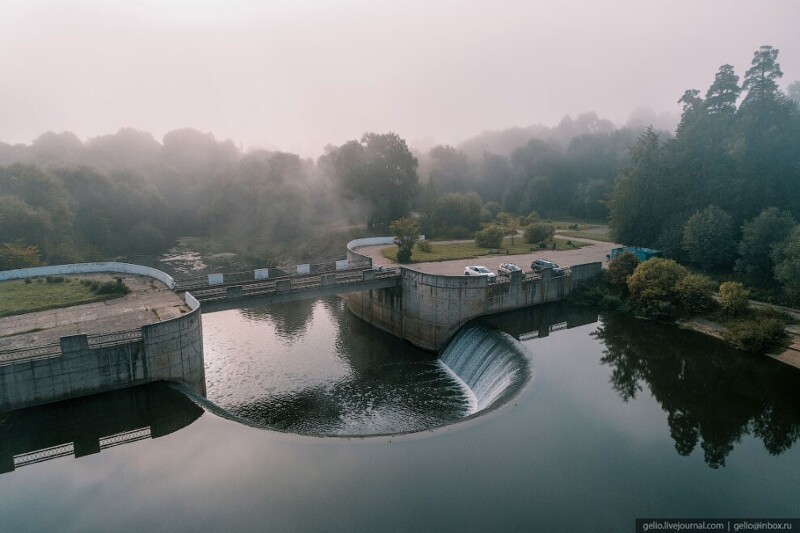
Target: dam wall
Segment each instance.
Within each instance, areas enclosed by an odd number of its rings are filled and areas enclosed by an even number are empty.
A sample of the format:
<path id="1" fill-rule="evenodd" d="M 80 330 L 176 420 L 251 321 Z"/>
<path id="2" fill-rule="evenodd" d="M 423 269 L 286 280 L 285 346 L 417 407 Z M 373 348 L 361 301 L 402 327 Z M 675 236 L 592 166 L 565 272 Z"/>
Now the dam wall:
<path id="1" fill-rule="evenodd" d="M 401 268 L 401 285 L 396 288 L 371 290 L 344 295 L 350 310 L 364 320 L 377 327 L 407 340 L 417 346 L 430 351 L 440 351 L 468 321 L 478 317 L 564 299 L 580 283 L 601 273 L 602 264 L 597 262 L 574 266 L 563 271 L 544 270 L 541 275 L 525 275 L 521 272 L 514 273 L 503 281 L 489 282 L 487 278 L 474 276 L 447 276 L 422 273 L 408 268 Z M 348 261 L 364 261 L 364 257 L 348 245 Z"/>
<path id="2" fill-rule="evenodd" d="M 22 354 L 5 354 L 0 361 L 0 412 L 6 411 L 158 381 L 180 382 L 200 394 L 205 394 L 205 383 L 200 304 L 187 292 L 184 298 L 191 311 L 173 319 L 143 326 L 139 329 L 93 335 L 78 335 L 62 337 L 57 345 L 40 347 Z"/>

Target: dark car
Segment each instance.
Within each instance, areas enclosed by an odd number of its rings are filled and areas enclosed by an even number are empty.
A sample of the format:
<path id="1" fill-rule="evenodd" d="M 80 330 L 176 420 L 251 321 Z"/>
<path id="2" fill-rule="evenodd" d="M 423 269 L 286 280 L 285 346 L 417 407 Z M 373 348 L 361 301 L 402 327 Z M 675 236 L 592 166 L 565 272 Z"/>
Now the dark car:
<path id="1" fill-rule="evenodd" d="M 561 271 L 560 267 L 554 262 L 542 259 L 535 259 L 531 264 L 531 268 L 534 273 L 541 273 L 542 270 L 547 269 L 552 269 L 554 273 Z"/>

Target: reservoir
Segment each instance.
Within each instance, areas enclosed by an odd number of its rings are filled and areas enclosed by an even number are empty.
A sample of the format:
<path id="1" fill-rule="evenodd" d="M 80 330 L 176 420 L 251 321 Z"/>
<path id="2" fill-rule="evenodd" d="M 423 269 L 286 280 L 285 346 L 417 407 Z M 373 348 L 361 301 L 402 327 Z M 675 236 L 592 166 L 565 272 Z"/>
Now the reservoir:
<path id="1" fill-rule="evenodd" d="M 352 317 L 340 299 L 334 297 L 312 301 L 203 313 L 207 400 L 160 384 L 0 415 L 0 531 L 80 530 L 397 530 L 455 531 L 516 530 L 557 531 L 632 531 L 636 517 L 796 517 L 800 472 L 800 373 L 768 359 L 740 353 L 713 339 L 660 324 L 553 304 L 495 316 L 465 327 L 438 360 Z"/>

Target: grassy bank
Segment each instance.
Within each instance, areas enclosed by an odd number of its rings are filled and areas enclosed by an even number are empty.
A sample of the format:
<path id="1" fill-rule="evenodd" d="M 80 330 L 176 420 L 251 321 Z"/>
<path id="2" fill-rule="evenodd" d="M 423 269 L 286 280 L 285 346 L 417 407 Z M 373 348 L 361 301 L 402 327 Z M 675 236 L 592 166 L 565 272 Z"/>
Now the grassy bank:
<path id="1" fill-rule="evenodd" d="M 565 237 L 572 238 L 580 238 L 587 239 L 604 242 L 613 242 L 610 236 L 606 233 L 600 233 L 588 231 L 559 230 L 558 235 Z"/>
<path id="2" fill-rule="evenodd" d="M 17 280 L 0 282 L 0 317 L 10 316 L 51 309 L 66 307 L 116 298 L 122 296 L 124 292 L 113 291 L 114 281 L 104 284 L 83 282 L 74 278 L 66 278 L 58 276 L 47 279 L 39 278 L 32 280 L 28 283 L 24 280 Z"/>
<path id="3" fill-rule="evenodd" d="M 519 236 L 514 239 L 513 245 L 509 236 L 505 238 L 502 245 L 499 249 L 488 249 L 477 246 L 474 241 L 451 243 L 430 242 L 431 250 L 427 252 L 420 250 L 418 245 L 414 247 L 411 263 L 433 262 L 462 259 L 492 255 L 497 255 L 498 250 L 503 255 L 526 254 L 540 250 L 537 246 L 524 242 L 523 238 Z M 585 243 L 574 242 L 561 239 L 554 239 L 546 242 L 546 250 L 571 250 L 589 245 Z M 388 259 L 396 261 L 397 246 L 391 246 L 381 250 L 382 255 Z"/>

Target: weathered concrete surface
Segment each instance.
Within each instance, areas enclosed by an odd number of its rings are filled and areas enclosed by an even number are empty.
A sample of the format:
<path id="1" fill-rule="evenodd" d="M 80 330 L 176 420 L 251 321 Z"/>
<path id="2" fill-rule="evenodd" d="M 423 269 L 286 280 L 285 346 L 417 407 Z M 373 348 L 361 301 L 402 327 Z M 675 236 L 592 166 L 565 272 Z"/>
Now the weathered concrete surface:
<path id="1" fill-rule="evenodd" d="M 403 268 L 400 288 L 395 289 L 373 290 L 345 295 L 350 311 L 371 324 L 404 339 L 421 348 L 433 351 L 437 351 L 444 347 L 462 326 L 471 320 L 478 317 L 563 299 L 578 284 L 600 273 L 602 264 L 596 263 L 574 266 L 570 275 L 553 276 L 551 271 L 546 270 L 541 278 L 523 279 L 522 273 L 516 273 L 508 281 L 489 284 L 486 277 L 436 275 Z"/>
<path id="2" fill-rule="evenodd" d="M 175 318 L 189 311 L 183 300 L 163 284 L 151 278 L 128 275 L 123 277 L 123 282 L 131 289 L 131 293 L 121 298 L 76 306 L 2 318 L 0 318 L 0 351 L 5 350 L 23 348 L 57 342 L 62 337 L 70 335 L 104 333 L 138 328 L 145 325 Z M 115 278 L 115 274 L 92 274 L 68 277 L 83 279 L 96 279 L 100 281 L 108 281 Z"/>
<path id="3" fill-rule="evenodd" d="M 0 412 L 12 410 L 157 381 L 170 381 L 182 383 L 201 394 L 205 394 L 205 384 L 200 305 L 188 292 L 185 303 L 161 283 L 147 278 L 128 278 L 125 282 L 133 289 L 132 293 L 120 299 L 3 319 L 3 344 L 0 353 Z M 24 348 L 23 353 L 7 351 L 13 348 Z M 30 332 L 37 327 L 43 331 Z"/>

